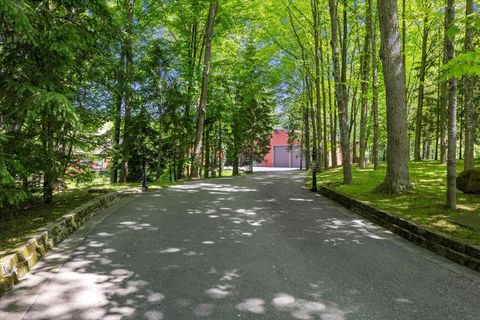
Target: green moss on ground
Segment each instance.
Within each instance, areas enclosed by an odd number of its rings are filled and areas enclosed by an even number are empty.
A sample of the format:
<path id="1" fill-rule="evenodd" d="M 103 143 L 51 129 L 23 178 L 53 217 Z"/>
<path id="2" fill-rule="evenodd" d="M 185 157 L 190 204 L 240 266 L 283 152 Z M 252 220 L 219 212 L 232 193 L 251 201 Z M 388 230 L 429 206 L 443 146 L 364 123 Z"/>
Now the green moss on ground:
<path id="1" fill-rule="evenodd" d="M 318 185 L 325 185 L 373 207 L 383 210 L 432 230 L 446 234 L 456 240 L 475 245 L 480 246 L 480 233 L 454 224 L 445 220 L 450 216 L 472 213 L 480 213 L 480 195 L 469 195 L 457 190 L 457 211 L 446 209 L 446 165 L 441 164 L 437 161 L 410 162 L 410 173 L 412 188 L 407 192 L 393 196 L 389 196 L 373 193 L 372 190 L 382 182 L 385 175 L 386 165 L 381 163 L 380 170 L 374 171 L 373 166 L 369 166 L 365 169 L 359 169 L 355 164 L 352 169 L 353 179 L 353 185 L 341 185 L 342 177 L 342 171 L 341 167 L 322 172 L 317 175 Z M 457 173 L 463 172 L 463 161 L 458 161 Z M 306 183 L 311 186 L 311 176 Z M 475 164 L 480 166 L 480 160 Z"/>
<path id="2" fill-rule="evenodd" d="M 9 212 L 10 218 L 0 217 L 0 256 L 22 244 L 27 240 L 28 236 L 40 228 L 45 226 L 49 223 L 54 221 L 71 210 L 89 201 L 99 195 L 99 193 L 90 193 L 86 190 L 75 190 L 57 192 L 54 196 L 54 204 L 48 205 L 44 204 L 40 199 L 29 202 L 20 206 L 14 211 Z"/>

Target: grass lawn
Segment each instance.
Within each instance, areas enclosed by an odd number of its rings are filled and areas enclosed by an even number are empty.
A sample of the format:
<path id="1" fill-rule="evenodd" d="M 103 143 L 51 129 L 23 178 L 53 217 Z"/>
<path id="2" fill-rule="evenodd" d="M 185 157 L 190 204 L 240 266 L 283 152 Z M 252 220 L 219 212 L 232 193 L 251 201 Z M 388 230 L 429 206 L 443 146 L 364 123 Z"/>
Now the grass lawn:
<path id="1" fill-rule="evenodd" d="M 20 205 L 14 212 L 10 213 L 11 218 L 0 217 L 0 257 L 9 251 L 22 244 L 26 241 L 29 235 L 40 228 L 57 219 L 69 211 L 98 196 L 101 193 L 90 193 L 85 189 L 73 189 L 68 191 L 57 192 L 54 196 L 54 204 L 50 205 L 43 204 L 41 200 L 36 200 Z"/>
<path id="2" fill-rule="evenodd" d="M 10 217 L 8 218 L 0 214 L 0 258 L 7 253 L 16 247 L 25 243 L 29 236 L 37 230 L 56 220 L 63 215 L 102 194 L 99 192 L 88 192 L 91 190 L 119 191 L 141 187 L 140 183 L 117 184 L 113 185 L 109 184 L 107 177 L 99 176 L 91 183 L 76 185 L 72 183 L 67 184 L 67 191 L 55 192 L 53 205 L 45 205 L 40 198 L 21 205 L 13 212 L 9 212 Z M 172 182 L 149 182 L 149 191 L 155 191 L 172 184 Z M 231 170 L 223 170 L 222 176 L 231 176 Z"/>
<path id="3" fill-rule="evenodd" d="M 319 185 L 325 185 L 364 203 L 383 210 L 432 230 L 446 234 L 454 239 L 467 243 L 480 246 L 480 233 L 446 221 L 446 217 L 470 213 L 480 213 L 480 195 L 467 195 L 457 190 L 457 210 L 453 211 L 446 208 L 446 165 L 442 165 L 435 161 L 410 162 L 410 173 L 412 188 L 407 192 L 394 196 L 374 194 L 372 190 L 383 181 L 385 174 L 385 164 L 381 164 L 380 170 L 374 172 L 371 165 L 366 169 L 360 170 L 356 165 L 352 167 L 353 184 L 348 186 L 341 185 L 342 177 L 342 167 L 332 169 L 317 175 L 317 181 Z M 463 161 L 458 161 L 457 173 L 463 172 Z M 311 176 L 307 182 L 311 186 Z M 480 161 L 476 161 L 476 166 L 480 165 Z"/>

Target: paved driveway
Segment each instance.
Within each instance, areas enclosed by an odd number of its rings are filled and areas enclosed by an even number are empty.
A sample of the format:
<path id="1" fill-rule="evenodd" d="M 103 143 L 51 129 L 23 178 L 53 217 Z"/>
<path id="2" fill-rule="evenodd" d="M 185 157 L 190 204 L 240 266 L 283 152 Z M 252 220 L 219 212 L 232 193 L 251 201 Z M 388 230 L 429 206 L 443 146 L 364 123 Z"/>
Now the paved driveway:
<path id="1" fill-rule="evenodd" d="M 45 258 L 19 286 L 0 300 L 0 319 L 211 319 L 313 319 L 336 320 L 352 319 L 379 320 L 393 319 L 480 320 L 480 278 L 478 274 L 415 246 L 349 212 L 328 200 L 303 189 L 303 174 L 295 171 L 262 173 L 247 177 L 215 179 L 175 186 L 156 193 L 135 196 L 94 220 Z"/>

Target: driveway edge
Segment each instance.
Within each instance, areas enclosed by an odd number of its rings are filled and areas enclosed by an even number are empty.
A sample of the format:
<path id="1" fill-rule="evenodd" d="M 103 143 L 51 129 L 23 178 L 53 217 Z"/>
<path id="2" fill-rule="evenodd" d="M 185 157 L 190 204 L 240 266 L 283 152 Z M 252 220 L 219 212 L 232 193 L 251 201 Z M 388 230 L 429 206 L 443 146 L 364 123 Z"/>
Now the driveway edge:
<path id="1" fill-rule="evenodd" d="M 110 192 L 94 199 L 74 209 L 30 236 L 26 243 L 11 251 L 13 252 L 4 257 L 3 262 L 0 266 L 0 296 L 6 291 L 19 282 L 21 278 L 29 272 L 47 252 L 61 242 L 79 228 L 91 217 L 97 214 L 117 201 L 120 195 L 118 192 Z"/>
<path id="2" fill-rule="evenodd" d="M 375 223 L 384 227 L 402 237 L 420 246 L 430 250 L 451 260 L 462 265 L 480 272 L 480 248 L 453 240 L 447 236 L 437 232 L 434 232 L 411 222 L 395 216 L 384 211 L 377 209 L 351 198 L 344 194 L 333 190 L 324 186 L 320 186 L 319 193 L 323 196 L 339 204 L 353 212 Z"/>

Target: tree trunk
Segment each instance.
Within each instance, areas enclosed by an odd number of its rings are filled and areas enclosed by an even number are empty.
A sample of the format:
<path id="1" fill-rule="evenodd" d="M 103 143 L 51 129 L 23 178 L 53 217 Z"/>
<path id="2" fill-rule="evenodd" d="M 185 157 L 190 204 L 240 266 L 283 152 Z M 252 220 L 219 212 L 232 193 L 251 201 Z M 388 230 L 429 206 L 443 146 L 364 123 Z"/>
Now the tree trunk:
<path id="1" fill-rule="evenodd" d="M 457 125 L 456 121 L 457 111 L 457 80 L 453 76 L 448 82 L 448 143 L 447 176 L 447 206 L 451 209 L 456 210 L 456 159 Z M 447 0 L 445 31 L 445 39 L 446 61 L 447 63 L 455 57 L 455 50 L 454 43 L 455 39 L 454 35 L 449 35 L 447 31 L 454 26 L 455 20 L 455 0 Z"/>
<path id="2" fill-rule="evenodd" d="M 207 25 L 205 35 L 205 45 L 204 66 L 202 84 L 200 102 L 197 111 L 196 134 L 194 149 L 194 154 L 190 176 L 192 178 L 198 178 L 199 176 L 200 157 L 201 157 L 203 133 L 207 101 L 208 85 L 210 72 L 212 39 L 215 20 L 217 5 L 217 0 L 211 0 L 207 21 Z"/>
<path id="3" fill-rule="evenodd" d="M 464 119 L 463 120 L 464 113 L 460 110 L 458 111 L 460 118 L 458 119 L 458 123 L 460 131 L 458 135 L 459 143 L 458 154 L 458 158 L 459 160 L 463 160 L 463 142 L 464 144 L 463 137 L 464 127 L 463 123 Z M 462 102 L 461 101 L 457 101 L 457 104 L 461 106 L 462 104 Z"/>
<path id="4" fill-rule="evenodd" d="M 127 25 L 124 42 L 126 70 L 125 75 L 125 88 L 124 97 L 125 105 L 124 128 L 122 147 L 122 158 L 121 167 L 120 182 L 126 183 L 128 174 L 128 162 L 130 157 L 131 147 L 131 116 L 133 106 L 132 92 L 133 88 L 131 86 L 133 67 L 133 24 L 135 0 L 126 0 L 127 10 Z"/>
<path id="5" fill-rule="evenodd" d="M 320 64 L 321 66 L 321 78 L 322 96 L 322 100 L 323 122 L 323 150 L 322 150 L 324 158 L 324 168 L 328 168 L 329 164 L 328 158 L 329 158 L 328 152 L 327 121 L 327 101 L 325 83 L 324 60 L 323 56 L 322 43 L 320 43 L 320 56 L 321 60 Z"/>
<path id="6" fill-rule="evenodd" d="M 307 75 L 305 80 L 306 84 L 307 92 L 309 111 L 312 135 L 313 140 L 312 143 L 312 148 L 314 153 L 318 155 L 318 148 L 317 150 L 318 144 L 317 135 L 314 106 L 314 102 L 312 88 L 311 83 Z"/>
<path id="7" fill-rule="evenodd" d="M 359 168 L 364 169 L 366 165 L 366 161 L 367 133 L 367 121 L 368 99 L 368 91 L 370 60 L 370 56 L 371 52 L 370 48 L 371 42 L 371 27 L 372 21 L 371 2 L 370 0 L 367 7 L 366 20 L 366 26 L 365 34 L 362 58 L 361 65 L 361 93 L 362 97 L 361 102 L 360 133 L 360 142 L 359 146 L 360 150 L 359 161 Z"/>
<path id="8" fill-rule="evenodd" d="M 185 159 L 190 155 L 190 150 L 192 150 L 192 130 L 193 132 L 191 117 L 191 108 L 194 103 L 194 93 L 196 78 L 196 73 L 199 63 L 200 65 L 199 44 L 200 40 L 199 33 L 199 21 L 196 13 L 199 11 L 198 5 L 198 0 L 192 0 L 191 5 L 191 10 L 194 12 L 193 19 L 189 28 L 190 34 L 187 41 L 188 53 L 188 77 L 187 96 L 183 118 L 183 125 L 180 129 L 182 133 L 180 136 L 180 147 L 178 159 L 177 172 L 178 179 L 183 179 L 185 176 Z"/>
<path id="9" fill-rule="evenodd" d="M 323 162 L 322 132 L 321 125 L 322 127 L 321 118 L 321 94 L 320 51 L 320 14 L 318 6 L 318 0 L 311 0 L 311 6 L 313 18 L 313 27 L 315 54 L 315 97 L 317 117 L 317 129 L 316 133 L 317 137 L 314 141 L 317 139 L 318 148 L 317 153 L 316 151 L 319 166 L 319 170 L 322 171 L 324 167 Z M 315 130 L 314 125 L 311 129 Z"/>
<path id="10" fill-rule="evenodd" d="M 441 164 L 445 164 L 447 160 L 447 140 L 446 138 L 447 134 L 446 130 L 447 114 L 447 98 L 448 100 L 447 91 L 447 82 L 441 82 L 439 86 L 439 104 L 440 124 L 439 122 L 440 130 L 440 158 L 439 160 Z M 443 58 L 440 62 L 440 69 L 442 64 L 446 64 L 446 54 L 445 41 L 442 48 L 442 52 Z M 446 37 L 446 34 L 443 36 Z"/>
<path id="11" fill-rule="evenodd" d="M 238 176 L 239 174 L 239 160 L 237 156 L 234 160 L 232 165 L 233 167 L 232 175 L 234 176 Z"/>
<path id="12" fill-rule="evenodd" d="M 357 96 L 356 98 L 358 86 L 355 86 L 352 95 L 351 109 L 350 130 L 349 130 L 352 143 L 352 160 L 353 164 L 358 162 L 357 149 L 357 115 L 358 111 L 357 102 Z"/>
<path id="13" fill-rule="evenodd" d="M 378 77 L 377 58 L 377 54 L 376 47 L 377 49 L 376 32 L 377 20 L 376 16 L 372 18 L 371 29 L 371 39 L 372 43 L 371 46 L 372 54 L 371 52 L 372 64 L 372 105 L 373 127 L 373 137 L 372 154 L 372 158 L 374 166 L 374 170 L 379 170 L 379 127 L 378 104 Z M 373 0 L 368 0 L 368 5 L 371 11 L 373 16 L 373 8 L 372 4 Z"/>
<path id="14" fill-rule="evenodd" d="M 334 106 L 334 102 L 332 96 L 331 76 L 327 77 L 328 93 L 329 104 L 330 126 L 330 136 L 331 144 L 330 142 L 331 152 L 331 166 L 334 167 L 338 166 L 337 159 L 337 122 L 336 109 Z M 327 61 L 330 59 L 327 55 Z"/>
<path id="15" fill-rule="evenodd" d="M 404 68 L 400 46 L 400 40 L 397 11 L 397 0 L 382 0 L 377 3 L 380 24 L 381 38 L 381 55 L 386 93 L 387 117 L 387 172 L 383 184 L 378 187 L 377 191 L 392 194 L 404 191 L 410 186 L 408 160 L 407 112 Z"/>
<path id="16" fill-rule="evenodd" d="M 156 180 L 159 181 L 161 177 L 162 171 L 162 158 L 163 138 L 163 134 L 164 126 L 163 122 L 164 120 L 163 113 L 161 109 L 161 105 L 159 101 L 158 110 L 158 117 L 159 115 L 158 123 L 159 129 L 157 147 L 157 163 L 156 176 Z"/>
<path id="17" fill-rule="evenodd" d="M 205 153 L 204 160 L 204 164 L 205 162 L 204 169 L 204 178 L 209 178 L 210 166 L 211 166 L 210 161 L 210 132 L 209 127 L 207 124 L 205 131 L 205 138 L 204 155 Z"/>
<path id="18" fill-rule="evenodd" d="M 306 170 L 310 170 L 310 131 L 309 118 L 308 103 L 306 100 L 305 104 L 304 115 L 304 131 L 305 151 L 305 158 Z"/>
<path id="19" fill-rule="evenodd" d="M 427 49 L 429 29 L 428 24 L 429 16 L 428 9 L 423 22 L 422 49 L 421 64 L 419 74 L 418 101 L 417 105 L 416 122 L 415 136 L 414 159 L 416 161 L 421 161 L 421 143 L 422 125 L 424 97 L 424 86 L 426 70 L 427 56 Z"/>
<path id="20" fill-rule="evenodd" d="M 439 149 L 440 129 L 440 114 L 438 110 L 439 110 L 440 102 L 440 94 L 438 91 L 437 108 L 437 112 L 435 136 L 435 147 L 434 160 L 438 161 L 439 160 L 438 155 L 439 157 Z"/>
<path id="21" fill-rule="evenodd" d="M 218 159 L 219 163 L 218 167 L 219 173 L 219 177 L 222 177 L 223 163 L 223 149 L 222 145 L 223 143 L 223 132 L 222 125 L 223 124 L 219 123 L 219 132 L 218 151 Z"/>
<path id="22" fill-rule="evenodd" d="M 463 79 L 464 99 L 465 113 L 465 121 L 464 162 L 464 168 L 465 170 L 474 168 L 474 156 L 475 132 L 476 118 L 473 100 L 474 77 L 470 76 L 465 76 Z M 474 51 L 473 39 L 474 35 L 473 6 L 473 0 L 466 0 L 466 7 L 467 25 L 466 29 L 464 51 L 469 52 Z"/>
<path id="23" fill-rule="evenodd" d="M 407 83 L 406 72 L 406 33 L 407 29 L 406 22 L 406 0 L 402 0 L 402 50 L 401 50 L 403 65 L 403 74 L 405 78 L 405 84 Z M 407 90 L 407 86 L 405 85 L 405 92 L 406 98 L 408 95 Z M 408 116 L 408 109 L 407 111 L 407 118 Z M 408 102 L 407 104 L 407 109 L 408 107 Z"/>
<path id="24" fill-rule="evenodd" d="M 335 93 L 340 119 L 340 128 L 342 156 L 343 160 L 342 162 L 343 170 L 343 184 L 352 184 L 352 179 L 350 157 L 349 132 L 348 117 L 348 111 L 346 103 L 346 96 L 345 83 L 342 79 L 342 75 L 346 73 L 346 63 L 342 63 L 344 70 L 342 71 L 340 65 L 338 47 L 338 6 L 335 0 L 329 0 L 329 8 L 331 20 L 331 42 L 332 52 L 333 72 L 335 80 Z M 346 57 L 342 57 L 342 61 L 346 61 Z M 342 50 L 344 55 L 347 53 L 343 50 Z"/>
<path id="25" fill-rule="evenodd" d="M 44 158 L 43 187 L 43 197 L 44 203 L 49 204 L 53 203 L 53 195 L 54 173 L 54 165 L 55 163 L 53 145 L 53 126 L 52 121 L 51 108 L 48 108 L 48 112 L 45 116 L 44 125 L 44 131 L 42 139 L 43 141 L 43 147 L 46 157 Z"/>
<path id="26" fill-rule="evenodd" d="M 123 75 L 125 63 L 125 58 L 124 51 L 122 48 L 120 59 L 121 66 L 116 72 L 116 76 L 117 84 L 116 82 L 115 103 L 114 131 L 113 144 L 113 150 L 114 154 L 112 158 L 111 171 L 111 178 L 110 176 L 111 183 L 118 183 L 118 155 L 120 142 L 121 128 L 121 120 L 122 102 L 124 94 L 124 86 Z"/>

